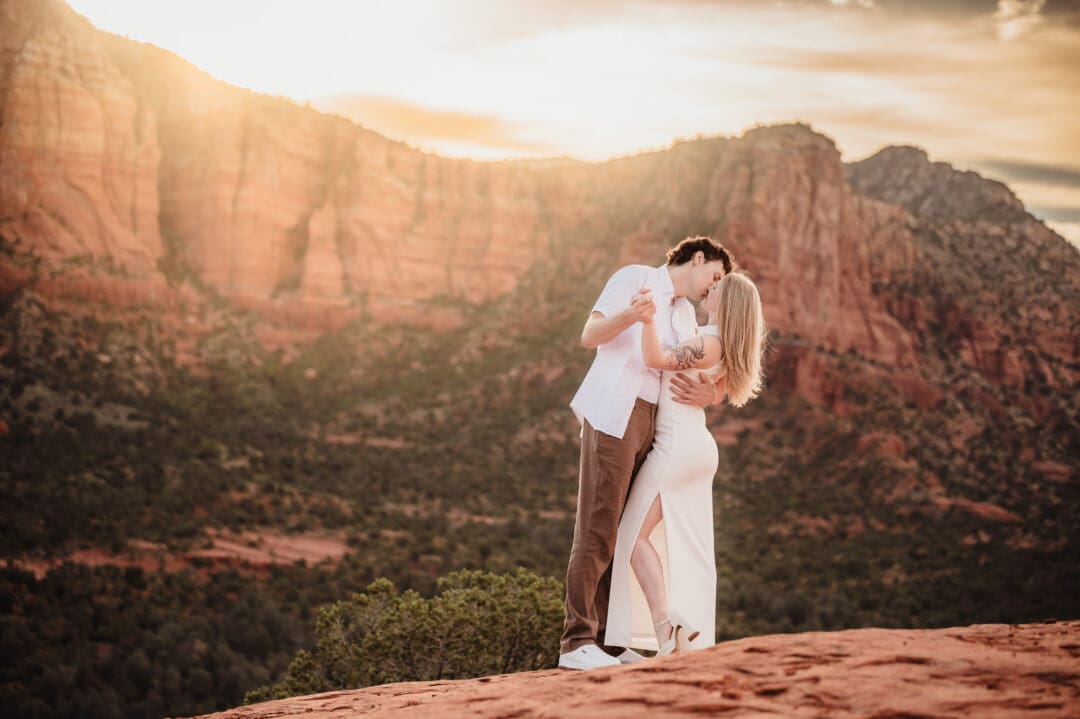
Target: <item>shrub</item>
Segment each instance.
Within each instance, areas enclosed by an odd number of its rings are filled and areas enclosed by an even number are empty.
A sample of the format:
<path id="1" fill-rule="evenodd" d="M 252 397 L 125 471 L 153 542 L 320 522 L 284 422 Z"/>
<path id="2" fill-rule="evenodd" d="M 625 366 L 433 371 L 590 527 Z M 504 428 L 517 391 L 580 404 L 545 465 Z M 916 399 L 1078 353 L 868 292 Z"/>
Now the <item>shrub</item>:
<path id="1" fill-rule="evenodd" d="M 396 682 L 463 678 L 555 667 L 563 617 L 563 587 L 557 579 L 540 577 L 520 568 L 514 573 L 498 575 L 479 571 L 458 571 L 439 579 L 435 595 L 429 599 L 412 590 L 399 593 L 389 580 L 380 578 L 348 600 L 320 607 L 316 620 L 316 651 L 299 651 L 281 682 L 248 692 L 245 704 L 312 693 Z"/>

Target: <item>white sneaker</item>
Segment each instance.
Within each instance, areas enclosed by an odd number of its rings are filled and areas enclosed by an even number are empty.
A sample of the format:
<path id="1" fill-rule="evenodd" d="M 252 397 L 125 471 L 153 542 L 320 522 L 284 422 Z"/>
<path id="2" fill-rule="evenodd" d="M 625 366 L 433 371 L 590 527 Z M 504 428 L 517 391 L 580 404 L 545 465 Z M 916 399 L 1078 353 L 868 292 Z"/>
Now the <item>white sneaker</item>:
<path id="1" fill-rule="evenodd" d="M 586 644 L 570 652 L 560 655 L 558 666 L 565 669 L 582 670 L 587 670 L 608 667 L 620 666 L 620 660 L 607 654 L 595 644 Z"/>
<path id="2" fill-rule="evenodd" d="M 635 664 L 646 660 L 646 657 L 628 648 L 616 657 L 621 665 Z"/>

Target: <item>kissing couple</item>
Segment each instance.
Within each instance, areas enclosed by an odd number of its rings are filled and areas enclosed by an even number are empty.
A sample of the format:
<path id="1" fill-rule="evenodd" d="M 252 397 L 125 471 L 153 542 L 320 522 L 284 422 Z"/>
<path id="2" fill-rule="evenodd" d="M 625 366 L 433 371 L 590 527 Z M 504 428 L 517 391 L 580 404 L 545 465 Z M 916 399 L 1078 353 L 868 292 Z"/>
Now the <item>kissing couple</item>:
<path id="1" fill-rule="evenodd" d="M 633 649 L 653 650 L 659 655 L 714 645 L 716 576 L 714 545 L 712 483 L 718 464 L 718 448 L 706 425 L 704 407 L 724 401 L 739 408 L 762 391 L 765 329 L 759 291 L 747 275 L 737 272 L 730 253 L 709 237 L 690 237 L 671 248 L 662 266 L 627 265 L 610 276 L 582 331 L 582 345 L 597 350 L 594 361 L 570 405 L 582 425 L 577 514 L 566 580 L 565 624 L 561 641 L 559 667 L 582 670 L 636 663 L 646 659 Z M 699 327 L 691 300 L 698 300 L 708 313 L 708 323 Z"/>

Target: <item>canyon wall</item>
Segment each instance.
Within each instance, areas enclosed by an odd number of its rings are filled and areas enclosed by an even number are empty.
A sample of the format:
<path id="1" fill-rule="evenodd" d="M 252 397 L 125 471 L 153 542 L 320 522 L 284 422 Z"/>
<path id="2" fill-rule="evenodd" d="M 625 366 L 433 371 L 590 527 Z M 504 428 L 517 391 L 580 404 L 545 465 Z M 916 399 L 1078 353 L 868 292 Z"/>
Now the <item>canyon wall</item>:
<path id="1" fill-rule="evenodd" d="M 1067 282 L 1056 290 L 1057 306 L 1067 309 L 1077 290 L 1076 251 L 1028 215 L 1006 187 L 934 162 L 908 148 L 894 148 L 846 169 L 833 142 L 802 124 L 755 128 L 739 137 L 680 142 L 670 149 L 594 164 L 565 161 L 473 162 L 430 155 L 296 103 L 228 86 L 164 50 L 100 32 L 58 0 L 1 0 L 2 60 L 0 67 L 0 238 L 9 246 L 62 267 L 79 257 L 92 265 L 64 287 L 100 300 L 136 291 L 149 302 L 175 301 L 165 287 L 183 280 L 277 321 L 319 328 L 362 314 L 377 322 L 421 314 L 439 297 L 478 303 L 513 290 L 529 270 L 548 265 L 558 272 L 593 267 L 602 276 L 622 262 L 659 262 L 666 248 L 687 234 L 710 234 L 724 241 L 761 286 L 772 329 L 817 348 L 840 353 L 851 351 L 902 370 L 913 368 L 928 316 L 942 309 L 894 289 L 914 282 L 917 269 L 934 256 L 933 231 L 977 243 L 986 232 L 1008 239 L 1020 233 L 1070 268 Z M 968 335 L 972 362 L 1005 364 L 996 373 L 1015 382 L 1031 364 L 1022 357 L 976 359 L 988 354 L 985 320 L 954 302 L 954 324 Z M 1039 343 L 1061 360 L 1076 350 L 1077 329 L 1053 322 L 1061 310 L 1049 311 Z"/>
<path id="2" fill-rule="evenodd" d="M 158 173 L 161 156 L 155 113 L 141 103 L 132 84 L 108 56 L 104 36 L 63 5 L 51 2 L 0 2 L 0 140 L 0 237 L 42 256 L 53 259 L 77 257 L 105 258 L 118 268 L 137 274 L 155 273 L 162 246 L 158 223 L 159 203 Z"/>

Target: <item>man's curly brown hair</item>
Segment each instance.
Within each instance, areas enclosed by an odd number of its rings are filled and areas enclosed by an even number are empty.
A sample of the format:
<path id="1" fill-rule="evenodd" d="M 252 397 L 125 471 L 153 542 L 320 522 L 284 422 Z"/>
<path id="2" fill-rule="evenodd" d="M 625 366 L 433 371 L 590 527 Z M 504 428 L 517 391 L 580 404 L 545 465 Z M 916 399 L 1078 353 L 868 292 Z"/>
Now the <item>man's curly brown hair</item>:
<path id="1" fill-rule="evenodd" d="M 731 273 L 735 267 L 734 259 L 728 251 L 718 242 L 707 236 L 688 237 L 669 250 L 666 257 L 667 264 L 676 266 L 684 264 L 690 261 L 696 252 L 703 251 L 706 262 L 721 261 L 726 275 Z"/>

